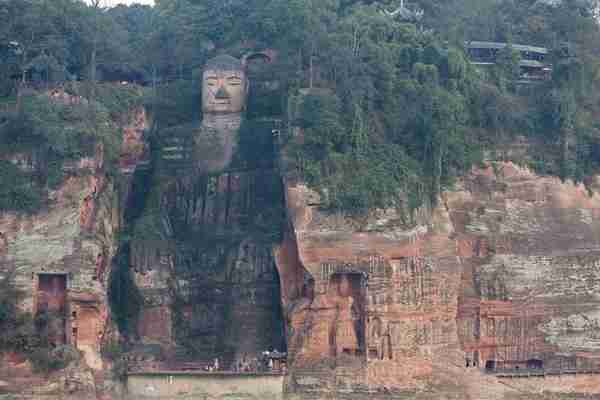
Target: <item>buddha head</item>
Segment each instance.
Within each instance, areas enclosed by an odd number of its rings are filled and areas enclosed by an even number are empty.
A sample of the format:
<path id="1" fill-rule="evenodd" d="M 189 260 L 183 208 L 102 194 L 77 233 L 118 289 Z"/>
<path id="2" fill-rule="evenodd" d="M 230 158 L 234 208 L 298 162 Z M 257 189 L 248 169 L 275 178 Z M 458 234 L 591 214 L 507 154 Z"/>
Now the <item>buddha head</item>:
<path id="1" fill-rule="evenodd" d="M 242 62 L 236 58 L 226 55 L 220 55 L 208 61 L 204 69 L 202 83 L 202 109 L 204 113 L 239 113 L 244 109 L 248 90 L 248 82 Z"/>

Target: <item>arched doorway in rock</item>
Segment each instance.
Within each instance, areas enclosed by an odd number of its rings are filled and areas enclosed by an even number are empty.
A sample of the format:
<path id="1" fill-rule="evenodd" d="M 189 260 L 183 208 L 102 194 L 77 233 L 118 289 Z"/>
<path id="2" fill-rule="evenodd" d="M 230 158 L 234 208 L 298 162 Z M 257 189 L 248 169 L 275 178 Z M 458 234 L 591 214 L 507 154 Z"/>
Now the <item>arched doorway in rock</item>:
<path id="1" fill-rule="evenodd" d="M 36 308 L 35 312 L 36 318 L 36 327 L 40 335 L 47 338 L 49 344 L 54 346 L 62 345 L 66 343 L 66 324 L 67 302 L 67 274 L 62 274 L 42 273 L 37 275 Z"/>

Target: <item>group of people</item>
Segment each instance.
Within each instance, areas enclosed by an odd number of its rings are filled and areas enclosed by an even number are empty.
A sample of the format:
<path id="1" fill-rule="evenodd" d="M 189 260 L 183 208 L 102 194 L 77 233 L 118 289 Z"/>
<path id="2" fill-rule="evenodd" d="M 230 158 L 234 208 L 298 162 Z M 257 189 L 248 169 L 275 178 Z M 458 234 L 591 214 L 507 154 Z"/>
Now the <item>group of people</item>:
<path id="1" fill-rule="evenodd" d="M 232 368 L 232 372 L 269 372 L 276 369 L 275 360 L 285 358 L 286 353 L 279 353 L 276 349 L 271 349 L 263 351 L 258 357 L 250 358 L 245 354 L 241 359 L 233 363 Z"/>
<path id="2" fill-rule="evenodd" d="M 230 372 L 241 373 L 249 373 L 264 372 L 281 371 L 285 369 L 285 362 L 287 354 L 272 348 L 262 352 L 256 357 L 250 357 L 245 353 L 242 358 L 235 361 L 231 364 Z M 217 372 L 221 370 L 222 365 L 218 357 L 213 360 L 212 364 L 205 365 L 201 368 L 207 372 Z"/>
<path id="3" fill-rule="evenodd" d="M 214 372 L 219 371 L 220 367 L 219 359 L 218 357 L 213 360 L 213 364 L 211 365 L 207 365 L 204 367 L 204 371 L 209 372 Z"/>
<path id="4" fill-rule="evenodd" d="M 244 357 L 236 362 L 233 363 L 232 368 L 232 372 L 256 372 L 260 370 L 260 364 L 259 359 L 255 357 L 251 359 L 247 358 L 245 354 Z"/>

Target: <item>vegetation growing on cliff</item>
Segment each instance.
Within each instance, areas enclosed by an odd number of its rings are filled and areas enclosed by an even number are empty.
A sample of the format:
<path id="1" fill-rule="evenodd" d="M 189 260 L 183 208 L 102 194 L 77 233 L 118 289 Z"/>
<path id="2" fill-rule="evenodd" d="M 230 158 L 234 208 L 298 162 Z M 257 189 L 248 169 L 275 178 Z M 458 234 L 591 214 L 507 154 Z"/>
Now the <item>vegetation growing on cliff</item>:
<path id="1" fill-rule="evenodd" d="M 54 98 L 48 93 L 41 94 L 34 92 L 20 96 L 18 107 L 12 107 L 4 112 L 0 112 L 0 159 L 3 167 L 0 172 L 0 210 L 15 210 L 29 212 L 37 209 L 45 203 L 47 190 L 56 188 L 64 179 L 65 162 L 73 162 L 85 157 L 95 158 L 99 146 L 103 147 L 103 155 L 108 172 L 114 172 L 119 155 L 122 135 L 118 127 L 123 114 L 132 109 L 143 104 L 143 92 L 134 87 L 118 87 L 107 85 L 97 85 L 96 100 L 90 100 L 82 95 L 86 91 L 81 85 L 71 84 L 64 88 L 65 97 L 61 94 Z"/>
<path id="2" fill-rule="evenodd" d="M 126 339 L 135 338 L 139 314 L 143 304 L 143 299 L 134 279 L 131 267 L 131 242 L 136 221 L 140 218 L 148 200 L 152 179 L 152 171 L 136 171 L 133 177 L 130 190 L 126 199 L 125 210 L 123 218 L 123 225 L 119 233 L 118 240 L 119 245 L 116 256 L 114 257 L 108 284 L 108 298 L 112 316 L 118 327 L 120 332 Z"/>
<path id="3" fill-rule="evenodd" d="M 284 104 L 297 105 L 298 114 L 287 112 L 304 131 L 304 140 L 292 144 L 299 172 L 308 183 L 323 194 L 324 206 L 358 213 L 376 207 L 401 206 L 410 208 L 435 201 L 438 193 L 482 158 L 485 151 L 524 135 L 545 150 L 532 153 L 527 161 L 541 172 L 582 180 L 599 169 L 600 130 L 595 120 L 600 110 L 600 32 L 596 18 L 597 2 L 590 0 L 565 0 L 560 2 L 475 0 L 415 1 L 425 11 L 423 20 L 416 24 L 396 20 L 381 12 L 399 6 L 396 0 L 367 1 L 349 0 L 239 0 L 227 1 L 158 0 L 155 6 L 120 6 L 105 10 L 74 0 L 6 0 L 0 4 L 0 34 L 2 91 L 12 103 L 27 83 L 55 85 L 74 79 L 97 81 L 134 81 L 148 86 L 156 123 L 161 129 L 198 119 L 198 74 L 207 58 L 222 50 L 239 57 L 251 49 L 272 48 L 278 55 L 268 74 L 279 81 L 278 95 L 256 92 L 251 101 L 251 118 L 266 114 L 285 114 Z M 526 89 L 518 84 L 518 54 L 507 47 L 493 68 L 477 71 L 467 60 L 463 44 L 469 40 L 488 40 L 550 47 L 554 70 L 551 81 Z M 86 92 L 112 112 L 111 94 L 96 88 Z M 64 145 L 54 159 L 65 159 L 74 147 Z"/>
<path id="4" fill-rule="evenodd" d="M 22 171 L 12 163 L 8 161 L 0 161 L 0 210 L 22 210 L 26 212 L 31 212 L 38 209 L 42 200 L 42 194 L 40 189 L 32 178 L 31 174 Z"/>

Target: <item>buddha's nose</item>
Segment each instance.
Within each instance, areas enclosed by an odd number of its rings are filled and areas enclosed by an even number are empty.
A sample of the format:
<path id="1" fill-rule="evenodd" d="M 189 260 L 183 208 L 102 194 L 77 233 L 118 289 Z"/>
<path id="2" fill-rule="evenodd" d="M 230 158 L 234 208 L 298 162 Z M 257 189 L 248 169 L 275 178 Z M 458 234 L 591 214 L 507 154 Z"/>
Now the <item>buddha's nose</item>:
<path id="1" fill-rule="evenodd" d="M 222 100 L 224 99 L 228 99 L 230 98 L 230 94 L 228 92 L 225 88 L 226 87 L 221 86 L 218 90 L 216 94 L 215 93 L 215 98 L 218 99 Z"/>

